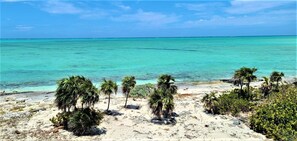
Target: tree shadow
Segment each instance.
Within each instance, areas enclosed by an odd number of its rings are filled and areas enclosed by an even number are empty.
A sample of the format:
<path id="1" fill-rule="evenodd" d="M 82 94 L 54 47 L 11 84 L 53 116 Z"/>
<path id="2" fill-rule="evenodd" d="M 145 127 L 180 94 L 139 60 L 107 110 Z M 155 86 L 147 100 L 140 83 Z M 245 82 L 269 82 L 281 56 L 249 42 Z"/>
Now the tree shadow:
<path id="1" fill-rule="evenodd" d="M 112 116 L 119 116 L 124 114 L 122 113 L 121 113 L 115 110 L 106 110 L 103 112 L 107 115 Z"/>
<path id="2" fill-rule="evenodd" d="M 156 117 L 151 119 L 151 122 L 155 124 L 161 125 L 165 124 L 166 125 L 175 125 L 177 122 L 175 118 L 180 116 L 175 112 L 172 112 L 170 116 L 171 117 L 165 118 L 161 118 L 161 119 Z M 164 114 L 163 116 L 165 116 Z"/>
<path id="3" fill-rule="evenodd" d="M 101 128 L 93 127 L 92 128 L 88 130 L 88 131 L 81 135 L 75 135 L 78 136 L 94 136 L 99 135 L 106 134 L 106 132 L 107 132 L 105 128 Z"/>
<path id="4" fill-rule="evenodd" d="M 153 119 L 152 117 L 151 122 L 155 124 L 161 125 L 165 124 L 166 125 L 175 125 L 177 122 L 175 118 L 176 117 L 165 118 L 161 118 L 161 119 L 156 117 L 154 118 Z"/>
<path id="5" fill-rule="evenodd" d="M 138 110 L 142 107 L 138 105 L 128 105 L 124 108 L 129 109 L 131 109 Z"/>

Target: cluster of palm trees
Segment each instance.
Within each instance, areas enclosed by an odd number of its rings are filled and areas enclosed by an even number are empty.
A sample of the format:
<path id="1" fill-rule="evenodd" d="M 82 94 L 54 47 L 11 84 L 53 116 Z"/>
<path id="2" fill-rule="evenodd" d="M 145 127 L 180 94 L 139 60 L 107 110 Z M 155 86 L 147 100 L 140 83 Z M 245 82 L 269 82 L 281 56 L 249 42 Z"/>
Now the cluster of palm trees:
<path id="1" fill-rule="evenodd" d="M 158 78 L 157 87 L 154 91 L 149 97 L 149 105 L 152 110 L 152 113 L 157 116 L 158 120 L 162 118 L 162 114 L 165 119 L 171 118 L 172 112 L 174 108 L 174 99 L 173 95 L 177 93 L 177 87 L 178 86 L 174 85 L 175 79 L 170 75 L 165 75 L 167 74 L 163 75 L 162 75 Z"/>
<path id="2" fill-rule="evenodd" d="M 50 119 L 54 124 L 58 126 L 63 125 L 64 129 L 68 130 L 68 129 L 72 130 L 75 134 L 79 135 L 83 134 L 94 125 L 98 124 L 103 117 L 100 112 L 95 111 L 93 108 L 95 103 L 99 102 L 99 96 L 97 93 L 98 89 L 94 86 L 90 80 L 82 76 L 73 76 L 61 79 L 58 83 L 58 87 L 55 95 L 56 97 L 55 102 L 58 108 L 64 112 L 59 114 L 54 118 Z M 81 108 L 77 108 L 77 105 L 80 100 Z"/>
<path id="3" fill-rule="evenodd" d="M 251 68 L 243 67 L 235 71 L 234 76 L 234 78 L 238 81 L 234 81 L 237 82 L 234 84 L 239 85 L 240 85 L 240 93 L 241 95 L 245 94 L 243 92 L 243 85 L 246 85 L 247 87 L 247 98 L 250 92 L 250 83 L 258 78 L 253 74 L 258 70 L 255 68 Z"/>
<path id="4" fill-rule="evenodd" d="M 115 81 L 103 79 L 99 89 L 94 86 L 90 80 L 82 76 L 70 76 L 70 77 L 62 79 L 58 81 L 58 85 L 55 96 L 56 96 L 55 103 L 58 108 L 64 112 L 58 114 L 55 118 L 50 119 L 55 125 L 60 126 L 60 124 L 64 126 L 64 129 L 68 130 L 68 123 L 71 122 L 71 129 L 74 133 L 79 134 L 83 134 L 94 125 L 99 124 L 102 117 L 101 113 L 94 110 L 94 106 L 99 100 L 99 94 L 102 93 L 108 96 L 108 103 L 106 111 L 105 110 L 106 114 L 110 113 L 109 106 L 110 106 L 111 94 L 116 94 L 118 90 L 118 86 Z M 162 114 L 164 118 L 170 118 L 174 107 L 173 95 L 177 93 L 177 87 L 178 86 L 174 85 L 175 79 L 170 75 L 164 74 L 166 75 L 161 75 L 158 79 L 157 87 L 154 89 L 154 93 L 149 96 L 149 105 L 152 110 L 152 113 L 156 115 L 160 120 L 161 118 Z M 122 79 L 122 91 L 125 96 L 125 102 L 124 107 L 127 108 L 127 103 L 129 95 L 131 91 L 136 85 L 136 81 L 134 76 L 127 76 Z M 77 105 L 82 105 L 78 109 Z"/>
<path id="5" fill-rule="evenodd" d="M 256 80 L 257 78 L 255 74 L 254 73 L 258 70 L 255 68 L 251 68 L 243 67 L 235 71 L 233 78 L 236 80 L 234 84 L 240 86 L 240 94 L 242 95 L 246 94 L 243 91 L 243 86 L 246 85 L 247 87 L 247 97 L 249 96 L 250 92 L 250 84 L 251 82 Z M 275 71 L 273 71 L 270 76 L 270 81 L 268 77 L 263 77 L 264 81 L 263 85 L 262 83 L 262 88 L 261 88 L 265 96 L 266 95 L 267 95 L 274 85 L 275 87 L 274 91 L 278 91 L 279 84 L 284 76 L 284 73 Z M 273 84 L 276 83 L 275 85 Z"/>
<path id="6" fill-rule="evenodd" d="M 276 92 L 280 91 L 279 90 L 279 84 L 282 80 L 282 77 L 284 77 L 284 73 L 282 72 L 273 71 L 270 76 L 270 78 L 266 77 L 263 77 L 264 81 L 261 86 L 262 93 L 265 95 L 263 96 L 265 96 L 269 95 L 272 90 Z"/>
<path id="7" fill-rule="evenodd" d="M 108 95 L 108 106 L 106 110 L 107 112 L 109 111 L 110 99 L 111 94 L 114 93 L 116 94 L 118 90 L 118 85 L 116 83 L 111 80 L 109 80 L 103 79 L 103 83 L 101 84 L 99 94 L 100 92 L 106 95 Z M 124 104 L 125 109 L 127 107 L 127 103 L 129 95 L 131 91 L 135 86 L 136 85 L 136 81 L 134 76 L 127 76 L 122 79 L 122 90 L 124 95 L 126 95 L 125 106 Z"/>

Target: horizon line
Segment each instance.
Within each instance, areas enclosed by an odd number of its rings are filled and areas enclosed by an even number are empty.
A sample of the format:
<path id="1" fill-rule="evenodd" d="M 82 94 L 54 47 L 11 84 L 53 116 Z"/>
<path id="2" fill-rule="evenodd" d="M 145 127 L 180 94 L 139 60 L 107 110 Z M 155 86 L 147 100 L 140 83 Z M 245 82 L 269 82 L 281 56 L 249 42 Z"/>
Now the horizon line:
<path id="1" fill-rule="evenodd" d="M 297 36 L 297 34 L 293 35 L 242 35 L 228 36 L 224 35 L 208 36 L 150 36 L 144 37 L 146 36 L 132 37 L 134 36 L 128 37 L 40 37 L 34 38 L 36 37 L 30 38 L 4 38 L 0 37 L 0 40 L 4 39 L 113 39 L 130 38 L 201 38 L 218 37 L 265 37 L 282 36 Z"/>

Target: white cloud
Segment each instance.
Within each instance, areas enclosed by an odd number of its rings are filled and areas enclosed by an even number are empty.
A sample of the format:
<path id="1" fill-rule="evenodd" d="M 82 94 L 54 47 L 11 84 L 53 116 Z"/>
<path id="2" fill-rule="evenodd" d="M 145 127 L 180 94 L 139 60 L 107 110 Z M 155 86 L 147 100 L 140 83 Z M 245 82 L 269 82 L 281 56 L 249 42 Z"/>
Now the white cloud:
<path id="1" fill-rule="evenodd" d="M 123 10 L 130 10 L 131 8 L 130 7 L 119 2 L 115 2 L 114 4 L 113 2 L 113 5 Z"/>
<path id="2" fill-rule="evenodd" d="M 29 31 L 34 28 L 31 26 L 21 25 L 17 25 L 15 28 L 16 31 Z"/>
<path id="3" fill-rule="evenodd" d="M 22 2 L 27 1 L 29 0 L 0 0 L 0 2 Z"/>
<path id="4" fill-rule="evenodd" d="M 176 3 L 175 6 L 181 8 L 186 8 L 188 10 L 203 12 L 209 12 L 209 10 L 214 10 L 222 8 L 224 5 L 225 7 L 225 4 L 218 2 L 205 2 L 203 3 Z"/>
<path id="5" fill-rule="evenodd" d="M 230 7 L 226 9 L 226 12 L 230 14 L 247 14 L 255 12 L 257 12 L 265 10 L 270 9 L 284 5 L 293 2 L 291 1 L 264 1 L 242 0 L 233 0 L 232 2 L 231 0 L 231 5 Z"/>
<path id="6" fill-rule="evenodd" d="M 91 11 L 86 11 L 80 14 L 80 18 L 85 19 L 100 19 L 106 17 L 108 14 L 106 12 L 99 10 L 95 10 Z"/>
<path id="7" fill-rule="evenodd" d="M 71 3 L 59 1 L 51 0 L 52 1 L 48 1 L 44 4 L 46 5 L 41 9 L 49 13 L 58 14 L 77 14 L 82 12 L 83 10 L 75 6 Z"/>
<path id="8" fill-rule="evenodd" d="M 293 24 L 294 20 L 296 23 L 296 19 L 292 18 L 292 15 L 276 15 L 275 17 L 274 13 L 270 13 L 266 14 L 257 15 L 249 16 L 225 16 L 227 17 L 219 16 L 214 16 L 208 19 L 203 19 L 191 20 L 184 22 L 185 23 L 181 26 L 187 28 L 198 27 L 202 27 L 211 26 L 215 27 L 224 26 L 243 26 L 262 25 L 280 25 L 288 23 L 288 21 L 292 20 L 291 21 Z"/>
<path id="9" fill-rule="evenodd" d="M 128 14 L 122 15 L 118 17 L 113 17 L 112 20 L 117 21 L 129 21 L 136 22 L 143 25 L 159 26 L 167 24 L 176 22 L 178 19 L 178 17 L 174 15 L 168 15 L 160 13 L 154 12 L 146 12 L 142 10 L 138 10 L 137 13 L 133 14 Z"/>

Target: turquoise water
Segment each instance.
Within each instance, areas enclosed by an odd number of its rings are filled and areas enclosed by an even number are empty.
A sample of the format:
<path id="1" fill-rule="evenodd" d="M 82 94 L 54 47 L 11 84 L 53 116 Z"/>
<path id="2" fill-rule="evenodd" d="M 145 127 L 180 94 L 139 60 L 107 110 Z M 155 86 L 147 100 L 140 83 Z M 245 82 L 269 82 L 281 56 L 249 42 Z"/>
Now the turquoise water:
<path id="1" fill-rule="evenodd" d="M 88 77 L 98 84 L 105 77 L 113 80 L 120 81 L 123 76 L 130 75 L 135 75 L 140 83 L 154 81 L 159 74 L 166 73 L 171 74 L 180 81 L 209 81 L 224 78 L 230 78 L 235 70 L 243 66 L 259 68 L 257 72 L 258 77 L 268 75 L 274 70 L 280 71 L 284 72 L 287 77 L 296 77 L 296 36 L 273 36 L 269 37 L 212 37 L 190 38 L 118 38 L 96 39 L 13 39 L 1 39 L 1 72 L 0 90 L 6 90 L 21 89 L 51 86 L 55 85 L 57 80 L 70 75 L 83 75 Z M 48 87 L 51 89 L 55 87 Z"/>

